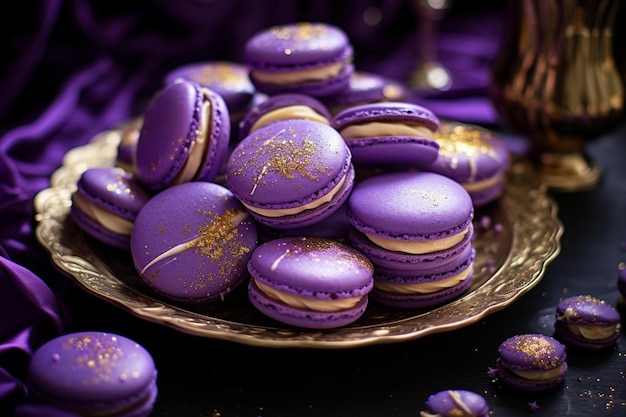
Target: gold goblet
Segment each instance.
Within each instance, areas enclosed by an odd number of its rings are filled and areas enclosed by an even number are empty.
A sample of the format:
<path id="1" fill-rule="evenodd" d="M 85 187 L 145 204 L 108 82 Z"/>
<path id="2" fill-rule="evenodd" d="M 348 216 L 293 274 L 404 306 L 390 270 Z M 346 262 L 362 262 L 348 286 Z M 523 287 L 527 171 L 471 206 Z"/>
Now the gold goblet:
<path id="1" fill-rule="evenodd" d="M 603 173 L 602 167 L 588 157 L 584 149 L 588 143 L 614 128 L 624 117 L 624 81 L 616 63 L 615 26 L 622 9 L 620 0 L 514 0 L 509 3 L 508 32 L 493 66 L 490 88 L 490 97 L 504 124 L 528 136 L 536 150 L 541 177 L 550 189 L 566 191 L 580 191 L 598 186 Z"/>

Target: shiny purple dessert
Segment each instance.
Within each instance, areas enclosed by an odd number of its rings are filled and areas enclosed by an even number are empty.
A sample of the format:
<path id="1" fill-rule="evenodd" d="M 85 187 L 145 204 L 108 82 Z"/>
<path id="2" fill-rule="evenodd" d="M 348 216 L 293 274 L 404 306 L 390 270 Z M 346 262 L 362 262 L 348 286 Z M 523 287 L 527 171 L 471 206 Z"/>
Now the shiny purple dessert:
<path id="1" fill-rule="evenodd" d="M 77 183 L 77 188 L 72 197 L 71 217 L 78 226 L 86 233 L 99 241 L 121 249 L 129 250 L 130 237 L 136 217 L 145 204 L 150 200 L 151 194 L 136 178 L 133 174 L 118 167 L 102 167 L 100 168 L 90 168 L 83 172 Z"/>
<path id="2" fill-rule="evenodd" d="M 248 265 L 248 269 L 252 278 L 249 284 L 249 299 L 260 312 L 280 322 L 299 327 L 319 329 L 326 329 L 348 325 L 362 316 L 368 304 L 367 296 L 373 286 L 372 265 L 366 257 L 348 246 L 330 239 L 300 237 L 278 239 L 267 242 L 257 247 L 252 256 Z"/>
<path id="3" fill-rule="evenodd" d="M 210 89 L 191 82 L 182 81 L 164 87 L 156 96 L 145 111 L 144 119 L 136 149 L 136 174 L 140 181 L 152 189 L 158 191 L 177 184 L 193 181 L 211 181 L 217 176 L 227 155 L 230 132 L 230 119 L 228 110 L 222 97 Z"/>
<path id="4" fill-rule="evenodd" d="M 354 169 L 351 162 L 351 153 L 339 134 L 329 126 L 313 121 L 300 119 L 275 122 L 257 130 L 241 141 L 232 152 L 228 160 L 226 171 L 226 183 L 233 193 L 248 209 L 259 223 L 278 228 L 296 228 L 311 225 L 326 218 L 336 211 L 346 200 L 352 189 L 354 178 Z"/>
<path id="5" fill-rule="evenodd" d="M 160 192 L 148 202 L 137 217 L 131 238 L 131 251 L 136 269 L 145 282 L 156 292 L 170 299 L 186 303 L 207 303 L 223 299 L 247 278 L 246 265 L 257 243 L 256 226 L 248 212 L 226 187 L 208 182 L 191 182 L 174 186 Z"/>
<path id="6" fill-rule="evenodd" d="M 497 375 L 500 380 L 511 387 L 524 391 L 542 391 L 554 388 L 563 383 L 568 367 L 566 361 L 566 347 L 554 338 L 541 334 L 523 334 L 507 338 L 499 347 L 499 356 L 497 360 Z"/>
<path id="7" fill-rule="evenodd" d="M 427 410 L 420 412 L 420 417 L 488 417 L 490 410 L 484 397 L 477 393 L 466 390 L 445 390 L 429 396 L 426 402 L 426 406 Z"/>
<path id="8" fill-rule="evenodd" d="M 30 361 L 27 380 L 31 395 L 39 401 L 85 416 L 130 417 L 145 417 L 150 414 L 157 396 L 157 373 L 153 359 L 147 350 L 134 341 L 119 335 L 100 332 L 79 332 L 60 336 L 51 340 L 36 350 Z"/>
<path id="9" fill-rule="evenodd" d="M 434 138 L 439 145 L 439 153 L 436 161 L 424 169 L 444 175 L 460 183 L 469 193 L 475 206 L 484 206 L 496 200 L 502 195 L 506 179 L 506 171 L 509 166 L 509 152 L 502 141 L 485 130 L 459 125 L 448 126 L 444 125 L 441 129 L 435 132 Z"/>
<path id="10" fill-rule="evenodd" d="M 589 295 L 579 295 L 573 297 L 569 297 L 558 303 L 555 313 L 556 320 L 555 325 L 555 336 L 566 344 L 584 349 L 598 350 L 607 348 L 614 345 L 620 333 L 620 316 L 616 309 L 604 301 Z"/>
<path id="11" fill-rule="evenodd" d="M 434 162 L 438 154 L 439 146 L 433 138 L 434 132 L 439 128 L 439 120 L 430 110 L 412 103 L 398 102 L 381 102 L 351 107 L 342 111 L 333 117 L 331 124 L 342 136 L 352 151 L 355 167 L 378 167 L 388 170 L 392 169 L 421 168 L 427 167 Z"/>
<path id="12" fill-rule="evenodd" d="M 339 28 L 325 23 L 313 22 L 297 22 L 269 27 L 253 35 L 244 45 L 243 62 L 249 68 L 251 80 L 258 90 L 269 95 L 285 93 L 299 93 L 317 97 L 327 96 L 341 91 L 347 87 L 354 68 L 352 63 L 353 49 L 345 32 Z"/>

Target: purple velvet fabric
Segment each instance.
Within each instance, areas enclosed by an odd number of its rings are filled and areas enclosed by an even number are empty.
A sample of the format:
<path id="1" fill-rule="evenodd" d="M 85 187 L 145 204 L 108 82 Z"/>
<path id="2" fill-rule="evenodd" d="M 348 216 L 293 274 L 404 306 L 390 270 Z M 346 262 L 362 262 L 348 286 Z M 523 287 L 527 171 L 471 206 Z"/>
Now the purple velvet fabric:
<path id="1" fill-rule="evenodd" d="M 139 0 L 131 2 L 113 2 L 102 0 L 26 0 L 0 2 L 1 45 L 0 87 L 0 415 L 37 416 L 66 416 L 70 414 L 29 402 L 24 380 L 30 355 L 43 342 L 67 330 L 74 312 L 65 310 L 61 296 L 66 280 L 52 266 L 47 255 L 34 239 L 33 196 L 49 185 L 49 178 L 69 149 L 84 144 L 97 133 L 142 112 L 167 72 L 180 65 L 203 60 L 240 60 L 244 42 L 251 34 L 270 25 L 300 20 L 325 21 L 345 28 L 353 44 L 356 68 L 400 79 L 406 79 L 415 62 L 416 43 L 414 18 L 409 0 L 304 1 L 278 0 L 263 2 L 239 0 Z M 466 10 L 460 1 L 441 22 L 439 57 L 456 78 L 452 88 L 444 94 L 419 97 L 419 101 L 439 115 L 482 124 L 498 123 L 486 96 L 490 62 L 497 50 L 502 18 L 500 9 L 488 4 L 480 9 L 475 1 Z"/>

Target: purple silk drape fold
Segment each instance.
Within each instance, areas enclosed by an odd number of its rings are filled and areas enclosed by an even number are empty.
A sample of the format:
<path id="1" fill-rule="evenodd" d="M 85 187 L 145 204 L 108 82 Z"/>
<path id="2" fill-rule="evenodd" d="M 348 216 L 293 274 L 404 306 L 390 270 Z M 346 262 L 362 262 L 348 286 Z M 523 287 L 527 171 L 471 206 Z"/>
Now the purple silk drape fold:
<path id="1" fill-rule="evenodd" d="M 71 313 L 63 306 L 62 293 L 66 280 L 57 273 L 34 237 L 33 196 L 49 185 L 49 179 L 67 151 L 88 141 L 97 133 L 140 113 L 159 86 L 164 74 L 178 65 L 203 60 L 239 60 L 244 42 L 253 33 L 272 24 L 301 20 L 327 21 L 346 29 L 355 48 L 355 64 L 357 68 L 396 78 L 406 78 L 414 63 L 414 54 L 417 47 L 414 33 L 415 23 L 409 0 L 360 0 L 348 2 L 279 0 L 263 2 L 236 0 L 139 0 L 125 4 L 100 0 L 25 0 L 3 2 L 0 6 L 0 26 L 2 31 L 0 83 L 0 415 L 41 416 L 68 416 L 72 414 L 29 403 L 24 381 L 30 355 L 41 344 L 64 331 L 71 322 Z M 501 10 L 485 7 L 469 19 L 463 19 L 466 10 L 454 11 L 441 22 L 440 58 L 452 71 L 455 81 L 452 90 L 441 96 L 423 97 L 420 101 L 441 116 L 475 123 L 492 124 L 496 121 L 486 96 L 489 63 L 498 47 Z"/>

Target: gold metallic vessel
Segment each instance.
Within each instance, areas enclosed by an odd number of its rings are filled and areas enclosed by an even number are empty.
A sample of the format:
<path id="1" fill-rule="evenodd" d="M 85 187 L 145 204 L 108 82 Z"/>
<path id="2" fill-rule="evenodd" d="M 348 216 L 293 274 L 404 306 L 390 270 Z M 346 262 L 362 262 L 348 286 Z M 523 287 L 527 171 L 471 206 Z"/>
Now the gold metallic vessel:
<path id="1" fill-rule="evenodd" d="M 497 112 L 505 124 L 529 137 L 536 149 L 542 178 L 550 188 L 567 191 L 578 191 L 595 187 L 601 179 L 602 168 L 589 159 L 585 152 L 585 145 L 614 128 L 624 117 L 624 74 L 619 70 L 617 56 L 622 53 L 624 45 L 618 45 L 615 36 L 616 26 L 624 14 L 621 0 L 514 0 L 509 3 L 508 31 L 493 67 L 490 89 L 490 96 Z"/>

